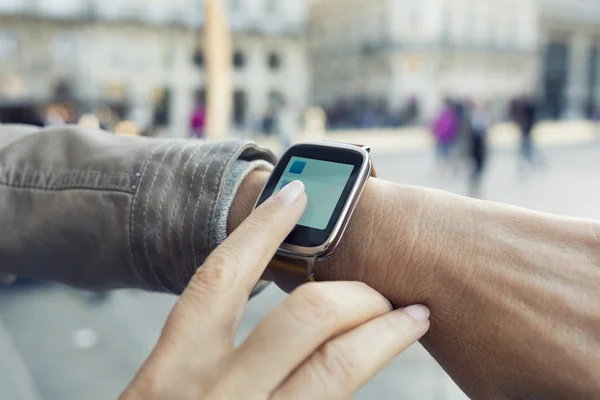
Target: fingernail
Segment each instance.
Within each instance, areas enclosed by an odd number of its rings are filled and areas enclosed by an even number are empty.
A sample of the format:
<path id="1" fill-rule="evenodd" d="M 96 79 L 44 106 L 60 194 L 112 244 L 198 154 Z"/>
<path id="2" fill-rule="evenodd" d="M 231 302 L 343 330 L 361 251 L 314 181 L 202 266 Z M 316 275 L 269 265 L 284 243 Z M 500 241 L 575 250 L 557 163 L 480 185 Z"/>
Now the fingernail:
<path id="1" fill-rule="evenodd" d="M 413 306 L 406 307 L 403 311 L 414 319 L 419 322 L 422 322 L 428 320 L 430 315 L 430 311 L 426 306 L 422 305 L 411 305 Z"/>
<path id="2" fill-rule="evenodd" d="M 295 204 L 301 195 L 305 190 L 304 184 L 300 181 L 296 180 L 288 184 L 284 187 L 276 194 L 275 199 L 282 202 L 286 204 Z"/>

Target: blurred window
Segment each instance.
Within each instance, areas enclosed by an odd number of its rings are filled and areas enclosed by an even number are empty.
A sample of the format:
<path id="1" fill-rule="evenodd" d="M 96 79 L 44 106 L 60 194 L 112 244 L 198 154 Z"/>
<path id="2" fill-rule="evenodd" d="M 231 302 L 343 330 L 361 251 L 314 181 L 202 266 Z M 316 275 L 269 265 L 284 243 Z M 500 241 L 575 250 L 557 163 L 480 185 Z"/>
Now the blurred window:
<path id="1" fill-rule="evenodd" d="M 233 105 L 233 115 L 234 123 L 239 127 L 245 126 L 248 104 L 248 97 L 245 91 L 241 90 L 237 90 L 234 92 Z"/>
<path id="2" fill-rule="evenodd" d="M 561 117 L 566 108 L 567 102 L 566 92 L 567 90 L 570 71 L 570 50 L 568 45 L 563 41 L 552 41 L 546 47 L 544 61 L 544 71 L 543 75 L 544 95 L 545 105 L 548 115 L 553 118 L 557 118 Z"/>
<path id="3" fill-rule="evenodd" d="M 197 49 L 194 54 L 193 57 L 193 63 L 196 67 L 201 68 L 205 67 L 204 66 L 204 57 L 203 53 L 201 49 Z"/>
<path id="4" fill-rule="evenodd" d="M 233 64 L 236 69 L 241 69 L 245 67 L 247 62 L 245 54 L 241 51 L 237 49 L 234 53 L 233 58 Z"/>
<path id="5" fill-rule="evenodd" d="M 194 99 L 196 104 L 199 104 L 206 105 L 206 90 L 203 86 L 202 88 L 196 90 L 194 94 Z"/>
<path id="6" fill-rule="evenodd" d="M 0 31 L 0 60 L 4 61 L 9 60 L 17 56 L 19 50 L 19 46 L 18 37 L 14 33 L 7 31 Z"/>
<path id="7" fill-rule="evenodd" d="M 268 64 L 269 68 L 273 71 L 276 71 L 280 69 L 282 64 L 281 56 L 277 53 L 273 52 L 271 52 L 268 57 Z"/>

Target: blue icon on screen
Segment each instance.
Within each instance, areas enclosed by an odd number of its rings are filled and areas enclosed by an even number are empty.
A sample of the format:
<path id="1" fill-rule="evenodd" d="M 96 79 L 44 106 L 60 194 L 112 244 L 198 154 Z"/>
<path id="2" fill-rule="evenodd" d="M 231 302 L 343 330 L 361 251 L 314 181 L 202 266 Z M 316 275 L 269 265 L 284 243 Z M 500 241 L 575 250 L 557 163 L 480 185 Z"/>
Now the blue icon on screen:
<path id="1" fill-rule="evenodd" d="M 292 181 L 287 180 L 283 180 L 281 184 L 280 189 L 282 189 L 286 186 L 292 182 Z"/>
<path id="2" fill-rule="evenodd" d="M 298 175 L 302 174 L 306 166 L 306 162 L 300 161 L 294 161 L 289 171 L 290 174 L 298 174 Z"/>

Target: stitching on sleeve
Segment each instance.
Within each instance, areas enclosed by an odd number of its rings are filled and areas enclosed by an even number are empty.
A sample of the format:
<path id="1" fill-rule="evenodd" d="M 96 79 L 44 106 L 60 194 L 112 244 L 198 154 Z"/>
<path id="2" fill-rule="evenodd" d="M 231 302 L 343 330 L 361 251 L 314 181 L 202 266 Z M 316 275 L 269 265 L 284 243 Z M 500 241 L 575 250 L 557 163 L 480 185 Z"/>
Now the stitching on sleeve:
<path id="1" fill-rule="evenodd" d="M 137 188 L 134 195 L 132 203 L 132 208 L 130 218 L 130 243 L 134 264 L 134 272 L 140 281 L 145 283 L 149 286 L 149 282 L 147 282 L 138 269 L 140 266 L 138 253 L 135 238 L 135 226 L 136 206 L 140 192 L 140 185 L 138 184 Z M 148 158 L 144 165 L 138 182 L 142 182 L 145 176 L 149 166 L 152 160 L 157 153 L 167 142 L 158 144 Z"/>
<path id="2" fill-rule="evenodd" d="M 163 237 L 162 233 L 163 213 L 166 203 L 167 198 L 177 174 L 177 167 L 184 151 L 191 147 L 185 142 L 180 148 L 173 160 L 174 170 L 170 173 L 162 195 L 160 201 L 157 224 L 158 230 L 158 243 L 162 244 Z M 161 248 L 162 246 L 158 245 L 158 251 L 160 263 L 161 268 L 168 267 Z M 169 227 L 169 234 L 167 239 L 169 242 L 169 247 L 165 250 L 170 253 L 170 244 L 171 240 L 170 235 L 170 222 L 168 218 L 166 218 L 166 222 Z M 171 284 L 175 284 L 170 274 L 165 274 L 166 278 Z M 174 267 L 175 270 L 178 269 Z"/>
<path id="3" fill-rule="evenodd" d="M 200 160 L 194 169 L 193 173 L 188 190 L 188 195 L 184 209 L 183 218 L 187 217 L 187 213 L 192 200 L 193 186 L 196 179 L 196 175 L 198 171 L 202 164 L 202 160 Z M 187 272 L 187 254 L 185 251 L 183 241 L 184 243 L 183 232 L 180 232 L 181 238 L 180 245 L 184 260 L 183 261 L 184 271 Z M 208 157 L 215 148 L 215 146 L 211 145 L 206 145 L 207 151 L 203 159 Z M 182 280 L 181 284 L 183 289 L 186 287 Z M 186 282 L 188 277 L 187 276 L 183 278 Z"/>
<path id="4" fill-rule="evenodd" d="M 181 174 L 175 199 L 180 199 L 182 196 L 184 187 L 184 180 L 186 173 L 188 167 L 193 158 L 198 152 L 200 150 L 207 147 L 198 145 L 189 156 L 181 170 Z M 178 211 L 182 211 L 180 207 L 173 207 L 170 218 L 168 237 L 168 245 L 171 252 L 173 251 L 173 228 L 174 224 L 171 222 L 175 220 Z M 185 289 L 184 288 L 181 277 L 179 272 L 180 268 L 184 268 L 185 264 L 182 266 L 178 266 L 180 265 L 173 266 L 175 273 L 176 284 L 182 285 L 181 290 Z M 182 253 L 185 258 L 185 253 L 183 250 L 183 245 L 181 245 L 182 249 Z M 182 235 L 180 235 L 180 243 L 182 243 L 183 239 Z M 185 213 L 182 218 L 185 219 Z"/>
<path id="5" fill-rule="evenodd" d="M 204 172 L 201 177 L 200 192 L 197 197 L 196 205 L 193 212 L 192 223 L 192 231 L 190 236 L 190 240 L 192 247 L 192 251 L 194 266 L 193 268 L 195 269 L 199 267 L 197 260 L 196 252 L 195 247 L 196 219 L 199 206 L 203 194 L 205 181 L 206 176 L 217 156 L 224 146 L 225 141 L 218 145 L 218 151 L 215 151 L 215 153 L 210 161 L 207 165 Z"/>
<path id="6" fill-rule="evenodd" d="M 131 191 L 124 190 L 120 187 L 111 188 L 109 187 L 102 188 L 86 187 L 82 187 L 76 186 L 61 188 L 42 188 L 35 186 L 30 187 L 9 185 L 2 182 L 0 182 L 0 186 L 8 188 L 15 190 L 24 190 L 44 192 L 56 192 L 79 191 L 104 192 L 117 193 L 132 195 Z"/>
<path id="7" fill-rule="evenodd" d="M 144 251 L 148 267 L 156 281 L 160 285 L 160 289 L 167 290 L 162 281 L 158 277 L 152 265 L 152 262 L 149 255 L 148 244 L 148 214 L 150 207 L 150 201 L 158 175 L 161 170 L 162 164 L 164 164 L 166 158 L 171 150 L 178 142 L 173 142 L 165 151 L 159 164 L 156 169 L 151 181 L 151 185 L 146 194 L 145 200 L 142 206 L 144 210 L 143 215 L 143 231 L 142 235 L 143 239 Z"/>

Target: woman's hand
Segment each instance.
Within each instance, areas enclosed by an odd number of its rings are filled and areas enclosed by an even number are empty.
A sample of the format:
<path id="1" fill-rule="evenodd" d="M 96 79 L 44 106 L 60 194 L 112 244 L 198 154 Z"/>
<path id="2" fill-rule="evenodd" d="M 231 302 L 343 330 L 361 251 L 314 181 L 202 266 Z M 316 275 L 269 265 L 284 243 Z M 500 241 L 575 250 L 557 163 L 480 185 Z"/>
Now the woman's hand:
<path id="1" fill-rule="evenodd" d="M 122 395 L 122 399 L 295 399 L 346 399 L 397 355 L 426 333 L 429 326 L 429 310 L 423 306 L 413 306 L 394 312 L 386 299 L 364 284 L 351 282 L 313 283 L 302 286 L 266 317 L 239 348 L 234 348 L 234 338 L 250 292 L 279 246 L 293 228 L 307 205 L 302 182 L 293 182 L 257 209 L 207 260 L 197 272 L 171 313 L 157 345 L 133 381 Z"/>

